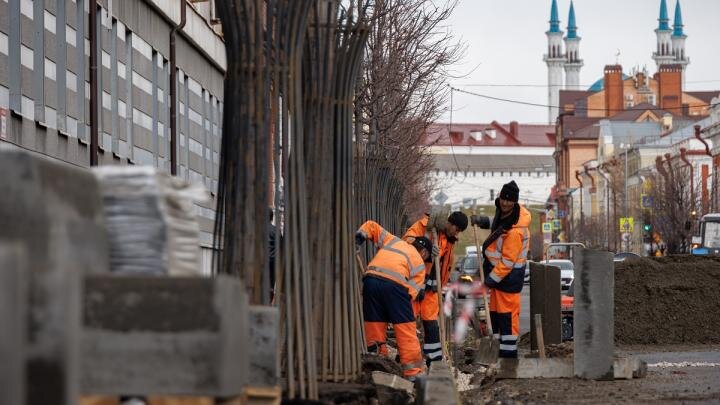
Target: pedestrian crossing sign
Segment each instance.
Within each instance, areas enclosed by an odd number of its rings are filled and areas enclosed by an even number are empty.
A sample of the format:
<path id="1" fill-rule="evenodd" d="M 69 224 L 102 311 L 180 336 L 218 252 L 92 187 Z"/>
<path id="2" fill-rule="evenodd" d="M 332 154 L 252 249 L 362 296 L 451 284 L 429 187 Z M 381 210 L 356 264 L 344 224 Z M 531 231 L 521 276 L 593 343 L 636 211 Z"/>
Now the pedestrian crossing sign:
<path id="1" fill-rule="evenodd" d="M 619 227 L 621 232 L 632 232 L 634 229 L 634 218 L 632 217 L 622 217 L 620 218 Z"/>
<path id="2" fill-rule="evenodd" d="M 542 232 L 545 233 L 552 233 L 552 223 L 550 222 L 543 222 L 542 225 Z"/>

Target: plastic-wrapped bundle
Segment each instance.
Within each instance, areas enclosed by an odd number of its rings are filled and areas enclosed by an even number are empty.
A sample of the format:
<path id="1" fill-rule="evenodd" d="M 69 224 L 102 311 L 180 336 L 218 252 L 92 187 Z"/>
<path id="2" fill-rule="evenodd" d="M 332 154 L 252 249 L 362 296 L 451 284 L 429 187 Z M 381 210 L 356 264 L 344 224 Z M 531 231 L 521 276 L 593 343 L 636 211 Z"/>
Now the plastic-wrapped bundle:
<path id="1" fill-rule="evenodd" d="M 93 169 L 99 181 L 103 200 L 110 254 L 110 268 L 112 272 L 128 274 L 140 273 L 163 275 L 201 275 L 199 237 L 200 233 L 198 223 L 193 211 L 193 204 L 207 199 L 207 194 L 202 185 L 190 185 L 185 181 L 160 172 L 149 166 L 104 166 Z"/>

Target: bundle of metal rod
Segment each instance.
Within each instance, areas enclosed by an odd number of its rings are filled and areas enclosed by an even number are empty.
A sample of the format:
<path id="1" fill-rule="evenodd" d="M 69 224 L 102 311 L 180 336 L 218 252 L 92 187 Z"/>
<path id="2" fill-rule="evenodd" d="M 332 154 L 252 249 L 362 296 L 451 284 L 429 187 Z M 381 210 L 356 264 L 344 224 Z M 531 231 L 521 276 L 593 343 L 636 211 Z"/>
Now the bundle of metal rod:
<path id="1" fill-rule="evenodd" d="M 314 310 L 318 334 L 316 339 L 322 381 L 346 381 L 360 377 L 360 355 L 364 347 L 359 286 L 353 248 L 353 233 L 352 158 L 353 136 L 352 113 L 355 84 L 367 33 L 364 11 L 360 5 L 353 2 L 344 10 L 336 0 L 316 1 L 310 15 L 303 61 L 303 78 L 305 126 L 305 153 L 308 181 L 309 227 L 308 232 L 313 258 L 313 284 L 316 292 Z"/>
<path id="2" fill-rule="evenodd" d="M 215 257 L 217 272 L 239 275 L 244 280 L 251 294 L 252 302 L 260 302 L 259 275 L 255 270 L 265 268 L 267 231 L 266 218 L 267 213 L 266 198 L 268 191 L 268 178 L 267 165 L 256 156 L 266 156 L 268 149 L 268 116 L 269 87 L 273 67 L 270 55 L 271 50 L 265 45 L 266 39 L 263 34 L 265 22 L 262 17 L 264 0 L 233 0 L 217 2 L 225 31 L 227 60 L 227 77 L 224 90 L 225 109 L 223 116 L 223 131 L 219 172 L 217 214 L 214 233 L 216 248 L 222 252 Z"/>
<path id="3" fill-rule="evenodd" d="M 218 217 L 215 230 L 218 272 L 236 274 L 243 278 L 252 294 L 252 302 L 262 302 L 263 280 L 267 276 L 267 207 L 270 167 L 274 168 L 275 179 L 282 175 L 282 204 L 284 217 L 276 217 L 283 225 L 283 236 L 276 251 L 276 268 L 278 276 L 278 302 L 281 309 L 283 368 L 287 383 L 287 396 L 291 398 L 318 398 L 313 316 L 311 312 L 311 268 L 309 259 L 307 193 L 304 155 L 302 71 L 301 64 L 308 14 L 315 0 L 230 0 L 217 3 L 223 23 L 228 60 L 225 94 L 225 108 L 218 194 Z M 281 202 L 278 188 L 274 194 L 276 202 Z M 272 166 L 263 156 L 274 156 Z"/>
<path id="4" fill-rule="evenodd" d="M 355 185 L 360 201 L 357 214 L 357 220 L 373 219 L 380 223 L 391 233 L 401 235 L 408 225 L 406 213 L 403 203 L 405 189 L 399 181 L 390 161 L 379 152 L 381 148 L 374 144 L 369 144 L 364 147 L 360 145 L 356 154 L 359 166 L 355 180 Z"/>
<path id="5" fill-rule="evenodd" d="M 348 4 L 339 0 L 233 0 L 220 3 L 228 52 L 225 119 L 220 170 L 218 216 L 215 233 L 219 253 L 216 263 L 219 272 L 237 274 L 245 280 L 253 294 L 253 302 L 260 302 L 267 288 L 266 253 L 267 200 L 274 202 L 276 223 L 282 223 L 282 235 L 274 256 L 277 279 L 275 301 L 281 309 L 282 366 L 289 398 L 318 398 L 317 381 L 345 381 L 358 378 L 361 370 L 360 355 L 364 349 L 359 279 L 353 249 L 353 233 L 356 223 L 353 189 L 353 149 L 356 129 L 353 125 L 354 92 L 368 31 L 364 3 L 352 1 Z M 272 174 L 274 188 L 270 194 L 268 185 Z M 265 161 L 261 156 L 270 156 L 272 163 Z M 383 188 L 394 187 L 384 180 Z"/>

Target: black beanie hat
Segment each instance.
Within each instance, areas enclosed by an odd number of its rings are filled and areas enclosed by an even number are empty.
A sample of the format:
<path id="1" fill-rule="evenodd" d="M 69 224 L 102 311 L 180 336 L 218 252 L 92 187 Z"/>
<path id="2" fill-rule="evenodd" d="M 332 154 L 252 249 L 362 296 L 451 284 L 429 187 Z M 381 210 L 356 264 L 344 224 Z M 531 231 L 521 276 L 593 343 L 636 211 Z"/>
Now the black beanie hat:
<path id="1" fill-rule="evenodd" d="M 500 193 L 500 198 L 510 201 L 517 202 L 519 201 L 519 188 L 514 180 L 504 185 L 503 186 Z"/>
<path id="2" fill-rule="evenodd" d="M 456 212 L 452 212 L 448 218 L 448 222 L 458 227 L 461 232 L 467 228 L 468 224 L 468 218 L 463 212 L 459 211 L 454 211 Z"/>

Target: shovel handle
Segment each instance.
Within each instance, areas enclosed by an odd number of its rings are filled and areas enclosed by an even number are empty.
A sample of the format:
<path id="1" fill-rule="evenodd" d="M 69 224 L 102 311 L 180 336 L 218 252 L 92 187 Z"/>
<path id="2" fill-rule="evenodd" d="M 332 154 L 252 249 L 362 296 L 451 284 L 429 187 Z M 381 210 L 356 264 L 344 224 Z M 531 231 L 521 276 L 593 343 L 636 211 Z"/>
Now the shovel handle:
<path id="1" fill-rule="evenodd" d="M 445 318 L 443 309 L 443 305 L 444 301 L 442 298 L 442 269 L 440 268 L 440 264 L 439 255 L 434 257 L 434 265 L 436 270 L 437 288 L 439 312 L 439 324 L 442 347 L 445 357 L 448 358 L 448 355 L 446 347 L 444 343 L 446 335 Z M 439 240 L 437 230 L 433 228 L 432 233 L 433 239 L 433 243 L 439 245 Z"/>
<path id="2" fill-rule="evenodd" d="M 473 233 L 478 256 L 477 260 L 481 283 L 484 287 L 485 284 L 484 271 L 481 264 L 482 254 L 481 247 L 476 230 L 477 226 L 473 223 Z M 485 287 L 483 288 L 482 293 L 484 305 L 486 322 L 489 337 L 493 335 L 493 329 L 489 309 L 489 303 Z"/>

